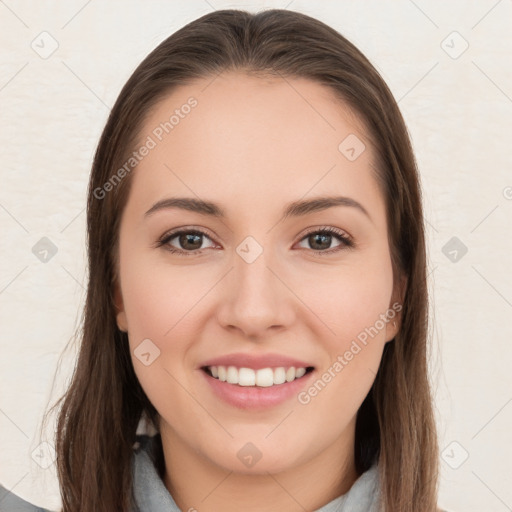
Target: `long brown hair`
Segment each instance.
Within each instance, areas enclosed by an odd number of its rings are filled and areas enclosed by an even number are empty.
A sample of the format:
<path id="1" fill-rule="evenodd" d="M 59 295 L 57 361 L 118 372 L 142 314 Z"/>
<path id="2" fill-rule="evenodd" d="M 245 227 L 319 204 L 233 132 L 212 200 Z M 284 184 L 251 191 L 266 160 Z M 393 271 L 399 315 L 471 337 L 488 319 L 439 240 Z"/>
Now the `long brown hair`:
<path id="1" fill-rule="evenodd" d="M 329 88 L 364 121 L 376 155 L 376 175 L 386 203 L 390 248 L 395 276 L 402 275 L 407 277 L 399 333 L 385 347 L 381 364 L 373 386 L 358 412 L 355 445 L 356 468 L 360 474 L 378 460 L 384 511 L 389 512 L 432 512 L 436 510 L 438 463 L 438 447 L 427 366 L 428 315 L 424 226 L 418 173 L 406 126 L 394 98 L 378 72 L 357 48 L 332 28 L 317 20 L 300 13 L 274 9 L 254 14 L 237 10 L 221 10 L 205 15 L 182 28 L 165 40 L 143 60 L 124 86 L 110 114 L 96 151 L 89 183 L 87 212 L 89 280 L 80 336 L 80 350 L 69 388 L 51 409 L 60 404 L 55 441 L 58 473 L 64 512 L 130 511 L 132 496 L 131 456 L 139 420 L 143 412 L 156 425 L 158 414 L 140 386 L 132 365 L 126 333 L 117 328 L 113 292 L 117 274 L 119 224 L 131 182 L 129 173 L 105 194 L 98 193 L 128 158 L 150 108 L 178 86 L 228 70 L 242 70 L 256 75 L 308 78 Z"/>

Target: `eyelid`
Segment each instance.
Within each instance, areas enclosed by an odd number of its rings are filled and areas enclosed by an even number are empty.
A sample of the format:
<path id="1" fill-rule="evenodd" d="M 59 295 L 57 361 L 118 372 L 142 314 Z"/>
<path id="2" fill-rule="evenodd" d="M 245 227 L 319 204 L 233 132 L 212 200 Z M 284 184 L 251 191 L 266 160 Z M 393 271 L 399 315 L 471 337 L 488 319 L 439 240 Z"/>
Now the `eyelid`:
<path id="1" fill-rule="evenodd" d="M 211 239 L 214 238 L 210 232 L 205 228 L 193 225 L 185 225 L 187 226 L 182 226 L 171 229 L 164 233 L 159 239 L 159 241 L 164 240 L 181 233 L 197 232 L 202 234 L 206 236 Z"/>
<path id="2" fill-rule="evenodd" d="M 342 229 L 331 226 L 324 226 L 315 226 L 307 229 L 305 233 L 302 236 L 299 241 L 305 237 L 311 234 L 319 232 L 328 232 L 331 234 L 337 235 L 348 240 L 353 243 L 353 237 L 346 231 Z"/>

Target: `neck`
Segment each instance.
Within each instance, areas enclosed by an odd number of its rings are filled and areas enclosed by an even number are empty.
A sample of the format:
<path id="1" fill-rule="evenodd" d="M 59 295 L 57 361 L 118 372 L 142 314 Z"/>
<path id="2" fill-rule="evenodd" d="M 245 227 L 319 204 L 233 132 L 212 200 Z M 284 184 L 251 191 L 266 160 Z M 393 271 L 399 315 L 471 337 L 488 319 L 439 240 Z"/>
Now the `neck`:
<path id="1" fill-rule="evenodd" d="M 302 512 L 306 510 L 316 510 L 348 491 L 359 476 L 355 470 L 354 453 L 354 425 L 350 425 L 350 435 L 345 435 L 312 459 L 302 464 L 277 473 L 265 472 L 265 474 L 242 474 L 219 466 L 210 460 L 203 458 L 193 449 L 182 442 L 171 433 L 164 430 L 162 436 L 165 464 L 164 484 L 181 510 L 191 512 L 198 510 L 202 512 L 237 512 L 242 509 L 248 512 L 262 511 L 275 512 L 286 510 L 292 512 Z"/>

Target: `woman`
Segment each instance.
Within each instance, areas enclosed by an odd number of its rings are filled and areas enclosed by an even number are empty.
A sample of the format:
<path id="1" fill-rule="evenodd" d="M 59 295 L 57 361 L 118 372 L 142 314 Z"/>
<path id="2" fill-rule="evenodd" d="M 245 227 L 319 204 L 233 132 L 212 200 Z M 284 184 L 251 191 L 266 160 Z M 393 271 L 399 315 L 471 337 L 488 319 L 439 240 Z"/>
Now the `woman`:
<path id="1" fill-rule="evenodd" d="M 350 511 L 436 512 L 438 450 L 427 370 L 427 294 L 424 232 L 418 173 L 404 121 L 386 84 L 362 53 L 332 28 L 303 14 L 273 9 L 256 14 L 225 9 L 200 17 L 165 40 L 137 68 L 120 93 L 99 142 L 90 179 L 88 203 L 89 282 L 80 353 L 71 384 L 60 405 L 56 444 L 63 512 L 187 510 Z M 142 435 L 139 429 L 146 419 L 155 436 Z"/>

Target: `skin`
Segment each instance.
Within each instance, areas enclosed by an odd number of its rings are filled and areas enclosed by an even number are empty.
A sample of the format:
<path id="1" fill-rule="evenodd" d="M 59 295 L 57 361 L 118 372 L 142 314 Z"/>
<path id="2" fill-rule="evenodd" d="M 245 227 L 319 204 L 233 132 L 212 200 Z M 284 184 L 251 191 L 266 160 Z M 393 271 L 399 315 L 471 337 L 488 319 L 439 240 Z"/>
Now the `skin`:
<path id="1" fill-rule="evenodd" d="M 310 362 L 319 377 L 346 350 L 361 331 L 371 326 L 400 298 L 393 281 L 384 199 L 374 177 L 372 145 L 359 118 L 327 88 L 310 80 L 250 77 L 240 72 L 226 72 L 215 78 L 202 79 L 174 90 L 152 110 L 141 132 L 141 142 L 192 95 L 199 103 L 134 169 L 129 197 L 122 215 L 119 237 L 119 280 L 115 290 L 118 327 L 128 333 L 134 369 L 145 392 L 159 413 L 166 468 L 164 482 L 181 510 L 219 511 L 258 510 L 276 511 L 315 510 L 347 491 L 358 477 L 354 464 L 355 415 L 374 381 L 385 344 L 395 336 L 399 323 L 390 321 L 307 405 L 300 404 L 296 396 L 280 405 L 263 410 L 241 410 L 224 403 L 213 394 L 198 367 L 209 358 L 236 352 L 285 354 Z M 291 201 L 329 195 L 346 195 L 362 204 L 370 216 L 353 207 L 342 206 L 282 220 L 283 207 Z M 155 244 L 171 228 L 201 228 L 209 234 L 196 245 L 203 249 L 200 255 L 179 255 Z M 215 201 L 227 212 L 225 220 L 178 209 L 167 209 L 144 215 L 158 200 L 183 196 Z M 325 250 L 342 249 L 322 256 L 305 231 L 315 228 L 334 227 L 349 235 L 356 245 L 348 249 L 334 235 Z M 367 149 L 352 163 L 337 148 L 348 134 L 356 134 Z M 134 350 L 147 337 L 160 349 L 160 355 L 147 367 L 134 355 Z M 235 250 L 248 235 L 256 239 L 264 253 L 248 264 Z M 252 468 L 245 467 L 236 453 L 250 441 L 263 456 Z M 168 245 L 186 251 L 177 236 Z"/>

